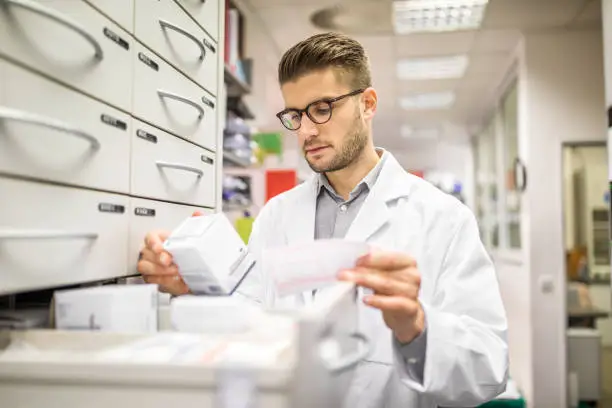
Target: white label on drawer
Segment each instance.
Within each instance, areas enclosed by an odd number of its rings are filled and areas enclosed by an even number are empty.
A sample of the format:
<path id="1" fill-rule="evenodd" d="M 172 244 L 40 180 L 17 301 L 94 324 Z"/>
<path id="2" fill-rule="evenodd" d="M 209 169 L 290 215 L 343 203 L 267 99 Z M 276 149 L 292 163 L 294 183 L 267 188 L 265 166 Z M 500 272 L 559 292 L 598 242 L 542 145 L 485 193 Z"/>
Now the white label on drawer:
<path id="1" fill-rule="evenodd" d="M 137 136 L 142 139 L 148 141 L 152 143 L 157 143 L 158 141 L 158 137 L 141 129 L 138 129 L 136 133 Z"/>
<path id="2" fill-rule="evenodd" d="M 109 29 L 109 28 L 105 27 L 103 31 L 105 36 L 123 48 L 127 50 L 129 50 L 129 43 L 118 35 Z"/>
<path id="3" fill-rule="evenodd" d="M 140 216 L 155 217 L 156 213 L 155 209 L 142 207 L 136 207 L 134 211 L 134 212 L 136 216 Z"/>
<path id="4" fill-rule="evenodd" d="M 116 213 L 124 213 L 125 211 L 125 207 L 126 206 L 109 203 L 101 203 L 97 206 L 100 212 Z"/>
<path id="5" fill-rule="evenodd" d="M 101 117 L 101 121 L 106 124 L 122 130 L 126 130 L 127 128 L 127 123 L 111 116 L 106 114 L 102 114 Z"/>
<path id="6" fill-rule="evenodd" d="M 153 60 L 152 59 L 141 52 L 139 52 L 138 55 L 139 60 L 151 68 L 156 71 L 159 71 L 159 65 Z"/>

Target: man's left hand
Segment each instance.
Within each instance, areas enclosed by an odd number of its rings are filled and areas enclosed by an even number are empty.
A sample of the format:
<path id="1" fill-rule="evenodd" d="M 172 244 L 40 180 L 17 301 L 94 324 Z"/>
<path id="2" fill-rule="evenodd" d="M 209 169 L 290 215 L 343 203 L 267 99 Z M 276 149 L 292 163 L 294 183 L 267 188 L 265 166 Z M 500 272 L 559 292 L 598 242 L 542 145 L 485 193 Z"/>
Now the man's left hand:
<path id="1" fill-rule="evenodd" d="M 373 290 L 374 294 L 363 297 L 364 303 L 382 311 L 385 324 L 394 332 L 396 339 L 402 343 L 409 343 L 423 332 L 425 324 L 424 312 L 418 300 L 421 278 L 414 259 L 403 253 L 387 252 L 373 252 L 357 260 L 356 267 L 350 270 L 341 271 L 339 275 L 340 280 L 352 282 L 359 286 Z"/>

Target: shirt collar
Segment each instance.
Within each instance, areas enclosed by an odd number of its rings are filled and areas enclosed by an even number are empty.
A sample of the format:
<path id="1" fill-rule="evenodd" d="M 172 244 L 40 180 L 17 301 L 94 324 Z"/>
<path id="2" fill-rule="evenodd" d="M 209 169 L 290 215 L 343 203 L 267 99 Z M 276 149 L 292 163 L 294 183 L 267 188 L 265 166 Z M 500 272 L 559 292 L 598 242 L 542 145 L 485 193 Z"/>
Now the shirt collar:
<path id="1" fill-rule="evenodd" d="M 352 197 L 365 189 L 371 190 L 375 184 L 382 170 L 384 163 L 389 155 L 387 151 L 381 148 L 376 148 L 376 151 L 379 153 L 380 159 L 376 165 L 361 181 L 353 190 L 350 195 Z M 337 194 L 329 182 L 324 173 L 319 173 L 317 179 L 317 192 L 319 195 L 323 187 L 329 192 L 337 196 Z"/>

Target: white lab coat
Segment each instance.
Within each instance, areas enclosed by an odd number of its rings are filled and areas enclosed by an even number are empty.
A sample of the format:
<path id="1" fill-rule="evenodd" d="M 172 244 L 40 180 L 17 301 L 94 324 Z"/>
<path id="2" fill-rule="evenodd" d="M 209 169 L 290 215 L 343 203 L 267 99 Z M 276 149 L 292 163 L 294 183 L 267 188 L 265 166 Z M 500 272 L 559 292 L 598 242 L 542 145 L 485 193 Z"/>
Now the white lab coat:
<path id="1" fill-rule="evenodd" d="M 412 376 L 406 361 L 394 345 L 391 331 L 386 326 L 379 311 L 361 304 L 360 329 L 374 342 L 374 351 L 358 368 L 344 406 L 348 408 L 422 408 L 476 406 L 496 396 L 505 389 L 508 370 L 508 354 L 506 337 L 507 323 L 494 267 L 481 242 L 476 221 L 470 210 L 455 198 L 442 192 L 427 182 L 406 172 L 390 154 L 374 186 L 347 234 L 346 239 L 366 241 L 378 247 L 404 251 L 416 259 L 422 278 L 420 296 L 427 322 L 427 346 L 423 384 Z M 314 177 L 295 188 L 270 200 L 255 221 L 249 247 L 257 258 L 268 247 L 313 241 L 316 201 L 316 181 Z M 242 294 L 264 302 L 269 306 L 290 303 L 298 306 L 312 299 L 311 293 L 279 299 L 273 293 L 263 272 L 257 268 L 247 278 L 240 289 Z"/>

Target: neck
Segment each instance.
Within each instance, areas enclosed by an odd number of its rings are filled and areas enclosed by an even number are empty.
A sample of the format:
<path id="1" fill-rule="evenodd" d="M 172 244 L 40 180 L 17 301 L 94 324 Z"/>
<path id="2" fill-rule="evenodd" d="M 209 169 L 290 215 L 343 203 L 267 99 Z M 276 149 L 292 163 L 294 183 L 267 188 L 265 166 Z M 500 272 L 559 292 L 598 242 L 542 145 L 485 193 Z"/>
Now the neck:
<path id="1" fill-rule="evenodd" d="M 324 173 L 330 184 L 339 195 L 348 200 L 350 194 L 354 189 L 363 179 L 376 165 L 380 159 L 378 154 L 374 147 L 367 147 L 355 161 L 343 169 L 334 172 Z"/>

